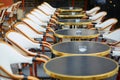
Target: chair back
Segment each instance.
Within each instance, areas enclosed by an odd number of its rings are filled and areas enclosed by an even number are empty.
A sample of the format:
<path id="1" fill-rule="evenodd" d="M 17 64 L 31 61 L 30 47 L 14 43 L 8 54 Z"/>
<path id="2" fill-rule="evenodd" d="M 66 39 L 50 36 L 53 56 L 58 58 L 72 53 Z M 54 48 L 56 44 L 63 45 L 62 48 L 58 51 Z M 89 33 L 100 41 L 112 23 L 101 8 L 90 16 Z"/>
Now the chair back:
<path id="1" fill-rule="evenodd" d="M 22 55 L 11 46 L 8 44 L 4 42 L 1 42 L 0 45 L 0 52 L 1 50 L 0 59 L 0 75 L 5 77 L 9 77 L 10 79 L 10 75 L 14 74 L 13 73 L 11 68 L 10 65 L 16 63 L 32 63 L 32 58 L 30 57 L 26 57 Z"/>
<path id="2" fill-rule="evenodd" d="M 94 27 L 98 28 L 101 28 L 103 30 L 110 31 L 110 29 L 119 21 L 115 18 L 111 18 L 105 21 L 100 24 L 98 24 Z"/>
<path id="3" fill-rule="evenodd" d="M 86 11 L 86 13 L 88 16 L 92 16 L 96 14 L 100 9 L 100 8 L 101 7 L 97 6 L 91 9 Z"/>
<path id="4" fill-rule="evenodd" d="M 11 31 L 13 30 L 9 31 L 8 31 L 5 36 L 6 40 L 6 41 L 10 42 L 10 43 L 15 45 L 19 47 L 20 48 L 25 49 L 29 50 L 27 49 L 34 48 L 40 48 L 40 44 L 32 42 L 32 41 L 23 35 L 15 31 Z"/>
<path id="5" fill-rule="evenodd" d="M 55 11 L 57 9 L 51 6 L 51 5 L 46 2 L 43 2 L 43 4 L 44 4 L 51 8 L 51 9 Z"/>
<path id="6" fill-rule="evenodd" d="M 118 42 L 120 41 L 120 29 L 116 29 L 118 30 L 115 30 L 110 33 L 106 35 L 103 35 L 103 38 L 108 39 L 114 40 Z"/>
<path id="7" fill-rule="evenodd" d="M 43 6 L 39 5 L 38 8 L 39 9 L 45 13 L 45 14 L 49 16 L 54 14 L 54 13 L 50 11 Z"/>
<path id="8" fill-rule="evenodd" d="M 27 18 L 25 18 L 21 20 L 26 23 L 28 25 L 34 30 L 37 32 L 46 32 L 46 28 L 44 28 L 39 25 L 35 23 L 31 20 Z"/>
<path id="9" fill-rule="evenodd" d="M 43 22 L 38 18 L 34 15 L 29 13 L 29 14 L 26 15 L 26 17 L 33 21 L 35 23 L 41 26 L 47 26 L 47 23 Z"/>
<path id="10" fill-rule="evenodd" d="M 45 16 L 50 19 L 52 17 L 50 16 L 45 14 L 45 13 L 38 9 L 34 9 L 32 10 L 36 12 L 40 14 L 39 15 Z"/>
<path id="11" fill-rule="evenodd" d="M 34 39 L 35 38 L 39 38 L 43 39 L 43 34 L 39 34 L 36 32 L 34 30 L 24 23 L 20 22 L 17 22 L 14 26 L 15 30 L 23 34 L 27 37 Z"/>
<path id="12" fill-rule="evenodd" d="M 15 9 L 16 11 L 16 5 L 18 4 L 15 3 L 13 4 L 7 9 L 7 13 L 9 14 L 9 17 L 14 17 L 12 16 L 16 13 Z"/>
<path id="13" fill-rule="evenodd" d="M 35 11 L 31 11 L 31 15 L 32 14 L 38 18 L 40 20 L 47 23 L 48 22 L 50 21 L 50 18 L 47 17 L 49 16 L 43 15 Z"/>
<path id="14" fill-rule="evenodd" d="M 42 6 L 52 13 L 54 14 L 55 10 L 53 9 L 52 9 L 46 5 L 45 4 L 41 4 L 41 6 Z"/>
<path id="15" fill-rule="evenodd" d="M 107 12 L 105 11 L 101 11 L 103 12 L 100 12 L 91 17 L 88 18 L 90 19 L 95 23 L 101 23 L 104 18 L 107 14 Z"/>
<path id="16" fill-rule="evenodd" d="M 6 10 L 7 12 L 8 7 L 2 7 L 4 8 L 0 8 L 0 24 L 4 22 L 5 16 Z"/>
<path id="17" fill-rule="evenodd" d="M 22 1 L 19 1 L 15 3 L 14 12 L 14 14 L 17 14 L 17 10 L 19 9 L 21 4 L 22 4 Z"/>

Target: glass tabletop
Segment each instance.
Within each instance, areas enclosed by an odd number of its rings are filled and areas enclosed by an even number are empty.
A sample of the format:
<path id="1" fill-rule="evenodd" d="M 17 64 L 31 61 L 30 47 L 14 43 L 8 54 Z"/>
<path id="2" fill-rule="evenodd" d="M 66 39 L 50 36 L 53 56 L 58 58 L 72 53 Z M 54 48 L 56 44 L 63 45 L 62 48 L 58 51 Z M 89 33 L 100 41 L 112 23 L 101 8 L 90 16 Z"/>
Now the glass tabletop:
<path id="1" fill-rule="evenodd" d="M 61 30 L 56 30 L 55 32 L 55 36 L 61 38 L 75 38 L 88 39 L 95 38 L 99 36 L 99 34 L 97 30 L 83 29 L 59 29 Z"/>
<path id="2" fill-rule="evenodd" d="M 67 56 L 63 57 L 60 57 L 52 59 L 45 64 L 44 67 L 44 68 L 46 72 L 47 73 L 51 76 L 62 80 L 78 80 L 82 79 L 87 80 L 99 80 L 107 78 L 112 76 L 116 74 L 118 70 L 118 64 L 114 61 L 111 59 L 106 58 L 104 57 L 88 56 Z"/>
<path id="3" fill-rule="evenodd" d="M 79 15 L 83 13 L 80 12 L 63 12 L 58 15 Z"/>
<path id="4" fill-rule="evenodd" d="M 86 55 L 101 56 L 105 56 L 109 54 L 110 54 L 111 49 L 108 45 L 100 43 L 100 42 L 86 41 L 73 41 L 71 42 L 64 42 L 58 43 L 53 45 L 52 48 L 53 53 L 59 56 L 63 56 L 74 55 Z"/>
<path id="5" fill-rule="evenodd" d="M 76 22 L 74 23 L 83 22 L 91 22 L 91 20 L 89 19 L 60 19 L 57 21 L 65 23 L 66 22 Z"/>
<path id="6" fill-rule="evenodd" d="M 83 9 L 79 7 L 62 7 L 58 9 L 62 10 L 60 11 L 63 12 L 71 12 L 71 11 L 75 12 L 79 12 L 83 11 Z"/>
<path id="7" fill-rule="evenodd" d="M 59 29 L 61 30 L 56 30 L 55 33 L 57 34 L 64 35 L 68 36 L 66 35 L 70 36 L 68 35 L 73 36 L 87 36 L 91 35 L 98 34 L 98 31 L 97 30 L 83 29 Z"/>

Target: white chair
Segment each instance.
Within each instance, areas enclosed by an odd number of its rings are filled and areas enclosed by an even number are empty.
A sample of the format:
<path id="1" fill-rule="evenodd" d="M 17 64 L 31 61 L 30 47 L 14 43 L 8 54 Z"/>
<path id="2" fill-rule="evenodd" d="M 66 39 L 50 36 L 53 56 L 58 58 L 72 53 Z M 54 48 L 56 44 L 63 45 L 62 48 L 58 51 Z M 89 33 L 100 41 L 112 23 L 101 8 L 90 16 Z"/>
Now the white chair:
<path id="1" fill-rule="evenodd" d="M 115 18 L 111 18 L 106 20 L 105 21 L 99 24 L 96 24 L 95 27 L 96 28 L 100 31 L 101 31 L 103 35 L 107 34 L 112 30 L 110 29 L 114 28 L 115 24 L 119 21 Z"/>
<path id="2" fill-rule="evenodd" d="M 0 8 L 0 24 L 4 22 L 5 16 L 6 10 L 7 12 L 8 7 L 4 7 Z"/>
<path id="3" fill-rule="evenodd" d="M 46 9 L 50 12 L 54 14 L 55 12 L 56 11 L 50 8 L 44 4 L 39 5 L 43 7 Z"/>
<path id="4" fill-rule="evenodd" d="M 9 7 L 2 7 L 4 8 L 0 8 L 0 33 L 2 36 L 3 38 L 5 33 L 3 25 L 5 20 L 6 15 L 5 15 L 8 8 Z"/>
<path id="5" fill-rule="evenodd" d="M 37 13 L 37 9 L 34 9 L 34 10 L 30 12 L 30 13 L 34 15 L 39 19 L 44 22 L 48 22 L 47 23 L 50 21 L 50 17 L 44 14 L 43 14 L 39 9 Z"/>
<path id="6" fill-rule="evenodd" d="M 103 34 L 103 39 L 105 39 L 105 43 L 109 45 L 109 47 L 110 45 L 112 49 L 111 53 L 112 51 L 111 55 L 113 59 L 115 59 L 120 65 L 120 29 L 117 29 L 113 31 L 108 34 L 104 35 Z"/>
<path id="7" fill-rule="evenodd" d="M 118 30 L 115 30 L 109 33 L 110 34 L 103 35 L 103 38 L 107 40 L 105 41 L 110 45 L 114 46 L 120 43 L 120 29 L 116 29 Z"/>
<path id="8" fill-rule="evenodd" d="M 8 21 L 10 29 L 11 27 L 12 29 L 13 24 L 17 22 L 17 11 L 20 6 L 20 5 L 22 2 L 23 1 L 19 1 L 15 3 L 14 3 L 7 9 L 7 13 L 9 20 Z"/>
<path id="9" fill-rule="evenodd" d="M 41 3 L 47 6 L 54 12 L 57 10 L 56 8 L 52 7 L 49 3 L 45 2 Z"/>
<path id="10" fill-rule="evenodd" d="M 50 24 L 51 23 L 56 23 L 57 21 L 53 18 L 51 18 L 51 17 L 44 14 L 44 13 L 37 9 L 33 9 L 30 13 L 32 14 L 42 21 Z"/>
<path id="11" fill-rule="evenodd" d="M 32 76 L 28 76 L 16 74 L 14 74 L 10 66 L 11 64 L 15 64 L 18 63 L 16 64 L 26 63 L 30 63 L 30 65 L 33 61 L 33 57 L 26 57 L 22 55 L 12 47 L 8 44 L 4 42 L 0 42 L 0 49 L 1 53 L 0 60 L 0 80 L 12 80 L 10 79 L 15 80 L 20 80 L 24 79 L 31 80 L 40 80 L 37 78 Z M 41 58 L 37 59 L 39 61 L 46 62 L 46 60 L 40 59 Z"/>
<path id="12" fill-rule="evenodd" d="M 26 23 L 28 25 L 34 30 L 38 32 L 46 32 L 46 28 L 42 27 L 39 25 L 35 23 L 31 20 L 28 18 L 23 18 L 22 21 Z"/>
<path id="13" fill-rule="evenodd" d="M 50 22 L 44 21 L 46 22 L 41 21 L 40 16 L 39 17 L 35 16 L 37 15 L 31 14 L 30 13 L 25 16 L 28 18 L 32 21 L 40 26 L 43 26 L 45 28 L 49 28 L 47 27 L 51 28 L 51 25 L 55 25 L 56 22 L 57 24 L 57 21 L 53 19 L 50 19 Z M 54 27 L 53 26 L 53 28 L 54 28 Z"/>
<path id="14" fill-rule="evenodd" d="M 36 32 L 26 24 L 22 22 L 18 22 L 14 25 L 14 29 L 19 32 L 27 36 L 28 36 L 34 40 L 36 38 L 40 38 L 42 41 L 43 37 L 43 33 L 41 33 L 41 34 Z"/>
<path id="15" fill-rule="evenodd" d="M 48 18 L 49 19 L 51 19 L 51 16 L 47 15 L 43 12 L 40 10 L 36 8 L 31 11 L 33 11 L 39 13 L 39 15 L 41 15 Z"/>
<path id="16" fill-rule="evenodd" d="M 37 9 L 33 9 L 33 11 L 37 12 L 42 15 L 45 16 L 50 19 L 53 18 L 53 19 L 57 19 L 56 15 L 54 16 L 53 14 L 52 16 L 47 14 L 43 11 L 39 9 L 35 8 Z"/>
<path id="17" fill-rule="evenodd" d="M 89 17 L 90 21 L 91 19 L 93 23 L 101 23 L 104 18 L 107 14 L 107 12 L 105 11 L 101 11 L 103 12 L 99 12 L 94 15 L 95 16 Z"/>
<path id="18" fill-rule="evenodd" d="M 14 29 L 19 32 L 26 36 L 26 37 L 30 39 L 34 42 L 34 41 L 46 43 L 46 44 L 50 45 L 51 44 L 45 41 L 43 41 L 44 39 L 44 37 L 49 37 L 53 39 L 54 41 L 54 38 L 46 34 L 46 36 L 43 35 L 43 33 L 38 33 L 36 32 L 26 24 L 22 22 L 18 22 L 14 25 Z"/>
<path id="19" fill-rule="evenodd" d="M 47 26 L 49 24 L 47 22 L 43 22 L 38 18 L 34 15 L 29 13 L 25 16 L 30 19 L 35 23 L 41 26 Z"/>
<path id="20" fill-rule="evenodd" d="M 100 7 L 98 6 L 95 7 L 89 10 L 85 11 L 85 12 L 88 16 L 92 16 L 96 14 L 100 9 Z"/>
<path id="21" fill-rule="evenodd" d="M 32 20 L 28 18 L 24 18 L 23 20 L 22 18 L 22 21 L 29 25 L 31 28 L 38 32 L 46 32 L 46 33 L 50 32 L 54 33 L 54 30 L 49 26 L 41 26 L 37 23 L 33 22 Z M 35 21 L 35 20 L 34 19 L 34 21 Z"/>
<path id="22" fill-rule="evenodd" d="M 46 34 L 44 34 L 44 37 L 50 37 L 53 41 L 54 43 L 56 40 L 53 35 L 46 32 L 46 28 L 44 28 L 33 22 L 29 19 L 27 18 L 25 18 L 21 20 L 25 23 L 36 32 L 40 34 L 41 32 Z M 48 27 L 47 29 L 49 29 Z M 54 32 L 53 30 L 52 32 Z"/>
<path id="23" fill-rule="evenodd" d="M 37 5 L 37 8 L 44 12 L 46 15 L 50 16 L 54 15 L 54 12 L 53 12 L 48 9 L 49 8 L 43 5 L 39 5 L 38 7 Z"/>
<path id="24" fill-rule="evenodd" d="M 8 31 L 5 36 L 5 40 L 13 45 L 19 50 L 25 53 L 28 53 L 23 55 L 36 56 L 37 55 L 41 56 L 42 55 L 42 56 L 47 58 L 48 59 L 50 58 L 44 55 L 41 54 L 41 51 L 33 52 L 31 52 L 31 49 L 34 50 L 32 49 L 37 50 L 42 50 L 42 46 L 46 47 L 50 49 L 51 49 L 51 46 L 45 43 L 34 42 L 30 39 L 29 39 L 23 35 L 15 31 L 11 30 L 12 31 Z"/>
<path id="25" fill-rule="evenodd" d="M 17 17 L 17 11 L 20 7 L 20 6 L 22 3 L 22 1 L 18 1 L 14 4 L 16 5 L 15 8 L 14 13 Z"/>

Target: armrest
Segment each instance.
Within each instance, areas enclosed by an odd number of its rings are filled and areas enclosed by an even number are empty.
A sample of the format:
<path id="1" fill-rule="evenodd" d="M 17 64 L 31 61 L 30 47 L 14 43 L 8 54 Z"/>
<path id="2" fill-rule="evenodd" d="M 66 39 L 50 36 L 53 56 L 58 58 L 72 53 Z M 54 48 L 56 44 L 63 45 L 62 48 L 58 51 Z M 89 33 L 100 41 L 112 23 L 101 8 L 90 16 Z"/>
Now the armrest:
<path id="1" fill-rule="evenodd" d="M 120 43 L 120 40 L 119 42 L 107 43 L 107 44 L 111 46 L 115 46 Z"/>

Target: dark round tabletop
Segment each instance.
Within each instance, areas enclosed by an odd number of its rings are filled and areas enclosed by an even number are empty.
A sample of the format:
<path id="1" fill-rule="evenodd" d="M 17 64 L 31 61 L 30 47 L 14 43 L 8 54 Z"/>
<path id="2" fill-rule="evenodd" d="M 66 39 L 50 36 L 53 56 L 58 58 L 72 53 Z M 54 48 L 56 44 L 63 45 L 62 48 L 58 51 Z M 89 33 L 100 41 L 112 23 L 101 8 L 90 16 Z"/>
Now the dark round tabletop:
<path id="1" fill-rule="evenodd" d="M 111 59 L 103 57 L 89 56 L 66 56 L 64 57 L 60 57 L 51 59 L 51 60 L 46 63 L 45 62 L 44 68 L 47 74 L 53 77 L 57 78 L 61 80 L 81 80 L 79 79 L 84 80 L 99 80 L 103 79 L 108 78 L 116 74 L 117 74 L 118 68 L 118 64 L 114 61 Z"/>
<path id="2" fill-rule="evenodd" d="M 59 19 L 57 24 L 62 25 L 87 25 L 92 23 L 92 21 L 88 19 L 75 19 L 77 18 L 73 19 L 69 18 L 71 19 L 67 18 L 64 18 L 66 19 L 60 18 L 62 19 Z"/>
<path id="3" fill-rule="evenodd" d="M 70 6 L 72 7 L 60 7 L 60 9 L 71 9 L 69 10 L 74 9 L 83 9 L 79 7 L 74 7 Z"/>
<path id="4" fill-rule="evenodd" d="M 79 15 L 83 13 L 81 12 L 65 12 L 63 13 L 58 14 L 60 15 Z"/>
<path id="5" fill-rule="evenodd" d="M 100 42 L 86 41 L 72 41 L 70 42 L 64 42 L 58 43 L 53 45 L 52 48 L 53 53 L 59 56 L 63 56 L 74 55 L 86 55 L 101 56 L 105 56 L 109 54 L 111 50 L 111 49 L 108 45 L 100 43 Z"/>
<path id="6" fill-rule="evenodd" d="M 99 34 L 97 30 L 83 29 L 59 29 L 61 30 L 56 30 L 55 32 L 55 36 L 59 37 L 60 38 L 75 38 L 88 39 L 95 38 L 99 36 Z"/>
<path id="7" fill-rule="evenodd" d="M 87 19 L 60 19 L 57 21 L 65 23 L 66 22 L 73 22 L 77 23 L 84 22 L 91 22 L 91 20 Z"/>
<path id="8" fill-rule="evenodd" d="M 58 9 L 62 12 L 79 12 L 83 11 L 83 9 L 79 7 L 62 7 Z"/>

